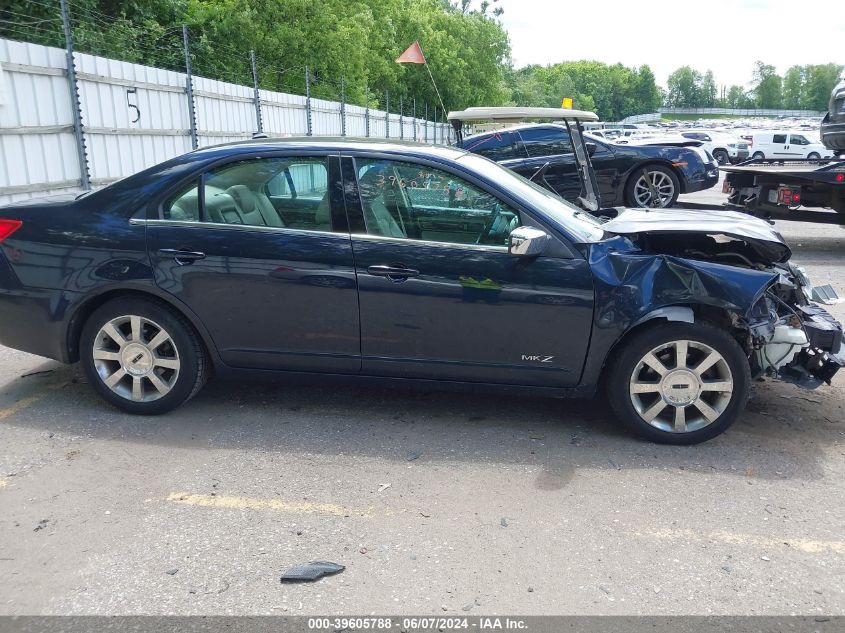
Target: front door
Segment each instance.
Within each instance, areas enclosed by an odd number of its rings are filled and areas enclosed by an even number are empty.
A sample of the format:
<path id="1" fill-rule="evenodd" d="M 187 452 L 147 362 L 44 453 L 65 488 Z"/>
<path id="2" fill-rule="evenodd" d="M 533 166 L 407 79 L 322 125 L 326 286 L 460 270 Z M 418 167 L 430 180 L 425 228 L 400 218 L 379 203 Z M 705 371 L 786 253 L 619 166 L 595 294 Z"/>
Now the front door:
<path id="1" fill-rule="evenodd" d="M 543 256 L 531 259 L 510 256 L 507 245 L 510 233 L 518 226 L 537 223 L 524 212 L 503 202 L 477 182 L 434 166 L 379 158 L 358 158 L 345 164 L 344 173 L 354 191 L 356 178 L 359 197 L 347 202 L 358 281 L 361 316 L 362 370 L 364 374 L 478 382 L 546 386 L 568 386 L 578 383 L 589 340 L 593 300 L 592 278 L 586 260 L 571 256 L 561 243 L 560 256 Z"/>
<path id="2" fill-rule="evenodd" d="M 224 363 L 232 367 L 358 373 L 360 366 L 358 299 L 351 245 L 341 192 L 338 159 L 326 156 L 286 156 L 266 157 L 242 159 L 213 168 L 173 193 L 148 221 L 147 242 L 157 285 L 187 306 L 206 325 Z"/>

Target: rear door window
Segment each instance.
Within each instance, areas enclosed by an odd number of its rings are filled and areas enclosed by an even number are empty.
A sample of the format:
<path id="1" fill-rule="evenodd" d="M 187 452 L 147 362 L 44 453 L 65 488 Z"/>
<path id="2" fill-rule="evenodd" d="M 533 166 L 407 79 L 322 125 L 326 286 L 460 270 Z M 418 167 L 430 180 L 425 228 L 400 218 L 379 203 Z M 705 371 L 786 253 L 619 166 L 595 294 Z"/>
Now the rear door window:
<path id="1" fill-rule="evenodd" d="M 773 136 L 773 141 L 771 141 L 775 144 L 786 144 L 787 140 L 787 135 L 785 134 L 776 134 L 774 135 Z"/>
<path id="2" fill-rule="evenodd" d="M 519 134 L 529 157 L 538 157 L 560 155 L 573 153 L 573 146 L 568 132 L 562 127 L 539 127 L 521 130 Z"/>
<path id="3" fill-rule="evenodd" d="M 464 144 L 464 149 L 471 152 L 484 156 L 492 160 L 497 161 L 505 160 L 515 158 L 515 155 L 512 143 L 512 134 L 509 132 L 497 132 L 478 137 L 472 137 L 466 140 Z"/>

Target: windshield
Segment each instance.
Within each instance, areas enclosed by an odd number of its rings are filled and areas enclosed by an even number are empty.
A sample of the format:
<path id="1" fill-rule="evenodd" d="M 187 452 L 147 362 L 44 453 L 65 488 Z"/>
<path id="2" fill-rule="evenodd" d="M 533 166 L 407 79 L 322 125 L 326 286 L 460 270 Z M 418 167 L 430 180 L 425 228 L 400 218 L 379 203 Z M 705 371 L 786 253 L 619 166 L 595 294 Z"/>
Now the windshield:
<path id="1" fill-rule="evenodd" d="M 486 178 L 493 180 L 520 199 L 525 201 L 530 205 L 540 208 L 549 218 L 558 223 L 578 240 L 584 242 L 595 242 L 603 239 L 604 231 L 601 224 L 594 216 L 566 201 L 557 195 L 496 163 L 480 156 L 468 153 L 459 158 L 460 162 Z"/>

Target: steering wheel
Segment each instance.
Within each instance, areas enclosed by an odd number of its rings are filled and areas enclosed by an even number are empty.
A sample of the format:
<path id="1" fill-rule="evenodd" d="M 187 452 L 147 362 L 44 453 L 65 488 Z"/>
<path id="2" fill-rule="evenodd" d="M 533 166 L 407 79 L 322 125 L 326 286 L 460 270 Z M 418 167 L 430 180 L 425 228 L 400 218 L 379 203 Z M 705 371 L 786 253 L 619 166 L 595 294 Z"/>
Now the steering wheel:
<path id="1" fill-rule="evenodd" d="M 494 226 L 500 216 L 502 211 L 501 204 L 497 202 L 495 205 L 494 209 L 476 241 L 476 244 L 484 244 L 489 240 Z"/>

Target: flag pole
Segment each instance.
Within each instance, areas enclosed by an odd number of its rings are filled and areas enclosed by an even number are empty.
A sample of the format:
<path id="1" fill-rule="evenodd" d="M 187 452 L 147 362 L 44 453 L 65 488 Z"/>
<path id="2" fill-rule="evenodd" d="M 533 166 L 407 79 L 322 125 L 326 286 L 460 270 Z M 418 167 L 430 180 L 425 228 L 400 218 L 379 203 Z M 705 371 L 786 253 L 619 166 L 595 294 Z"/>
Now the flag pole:
<path id="1" fill-rule="evenodd" d="M 427 60 L 426 60 L 424 64 L 429 74 L 431 80 L 434 87 L 439 100 L 441 104 L 442 111 L 446 114 L 446 109 L 441 96 L 438 88 L 432 74 L 429 66 Z"/>

